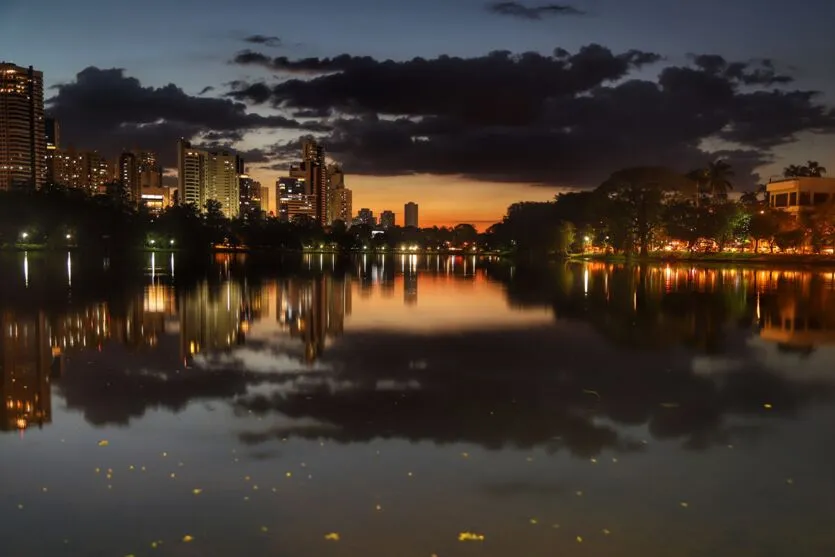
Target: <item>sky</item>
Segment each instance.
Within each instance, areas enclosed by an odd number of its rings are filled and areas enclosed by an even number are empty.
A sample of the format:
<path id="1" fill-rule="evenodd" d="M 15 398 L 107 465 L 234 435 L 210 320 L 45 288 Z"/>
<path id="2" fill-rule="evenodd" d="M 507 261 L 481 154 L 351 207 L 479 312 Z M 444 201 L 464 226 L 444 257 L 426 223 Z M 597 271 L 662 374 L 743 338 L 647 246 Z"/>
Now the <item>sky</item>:
<path id="1" fill-rule="evenodd" d="M 168 165 L 174 165 L 176 137 L 187 136 L 202 144 L 239 149 L 249 161 L 250 173 L 263 182 L 273 182 L 298 155 L 299 137 L 319 136 L 333 160 L 342 163 L 354 196 L 354 209 L 395 210 L 401 223 L 404 202 L 421 204 L 421 226 L 472 222 L 482 228 L 500 219 L 511 202 L 547 199 L 567 189 L 592 189 L 619 167 L 663 164 L 685 171 L 720 156 L 736 168 L 735 189 L 744 190 L 781 172 L 784 166 L 813 159 L 835 171 L 835 67 L 830 60 L 835 48 L 835 3 L 830 0 L 703 0 L 694 3 L 663 0 L 580 0 L 565 3 L 426 0 L 310 0 L 302 3 L 273 0 L 147 0 L 141 4 L 108 1 L 2 0 L 0 7 L 0 58 L 44 71 L 49 109 L 61 122 L 63 143 L 115 154 L 127 147 L 157 150 Z"/>

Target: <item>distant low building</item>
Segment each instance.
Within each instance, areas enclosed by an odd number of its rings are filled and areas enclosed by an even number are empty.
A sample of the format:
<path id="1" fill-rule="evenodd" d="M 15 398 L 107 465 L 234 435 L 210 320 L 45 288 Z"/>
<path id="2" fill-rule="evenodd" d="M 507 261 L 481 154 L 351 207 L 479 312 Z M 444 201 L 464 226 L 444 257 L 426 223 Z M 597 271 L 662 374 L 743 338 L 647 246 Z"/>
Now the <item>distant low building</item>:
<path id="1" fill-rule="evenodd" d="M 777 180 L 767 183 L 768 201 L 770 207 L 788 212 L 796 215 L 802 211 L 820 205 L 835 202 L 835 178 L 817 177 L 797 177 Z"/>
<path id="2" fill-rule="evenodd" d="M 372 227 L 376 225 L 376 220 L 372 210 L 367 208 L 363 208 L 358 211 L 357 218 L 358 224 L 368 225 Z"/>

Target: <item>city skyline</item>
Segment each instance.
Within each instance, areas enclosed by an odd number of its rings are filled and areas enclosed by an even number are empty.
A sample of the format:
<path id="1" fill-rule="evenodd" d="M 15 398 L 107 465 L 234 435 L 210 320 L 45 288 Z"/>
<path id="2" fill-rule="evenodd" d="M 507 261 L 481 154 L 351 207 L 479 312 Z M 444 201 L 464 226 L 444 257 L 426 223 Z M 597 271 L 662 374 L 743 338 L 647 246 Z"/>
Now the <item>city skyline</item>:
<path id="1" fill-rule="evenodd" d="M 147 45 L 137 30 L 121 30 L 119 40 L 106 41 L 113 30 L 102 24 L 76 42 L 78 48 L 55 51 L 24 39 L 41 31 L 57 37 L 114 13 L 115 7 L 95 0 L 79 7 L 46 1 L 58 24 L 43 21 L 31 4 L 13 0 L 0 9 L 0 30 L 11 39 L 7 60 L 42 70 L 50 108 L 64 123 L 62 130 L 72 145 L 93 149 L 105 144 L 159 151 L 168 170 L 174 154 L 158 148 L 179 136 L 241 151 L 255 180 L 272 184 L 302 135 L 316 135 L 349 175 L 355 206 L 387 209 L 419 197 L 424 226 L 470 222 L 482 228 L 499 220 L 507 206 L 519 200 L 543 201 L 568 188 L 593 189 L 602 174 L 630 164 L 664 163 L 683 171 L 719 154 L 737 169 L 736 190 L 765 180 L 791 161 L 813 159 L 833 168 L 832 112 L 835 72 L 818 56 L 828 45 L 831 2 L 808 0 L 805 4 L 820 17 L 812 21 L 795 8 L 770 0 L 763 4 L 705 2 L 691 6 L 670 6 L 658 0 L 642 0 L 639 10 L 612 0 L 577 2 L 568 11 L 544 10 L 538 3 L 400 3 L 367 19 L 356 14 L 366 2 L 344 5 L 328 0 L 326 10 L 341 23 L 337 32 L 312 38 L 298 30 L 314 25 L 322 9 L 293 4 L 281 8 L 281 25 L 274 24 L 268 3 L 252 0 L 239 7 L 210 1 L 206 19 L 187 33 L 164 33 L 158 44 Z M 413 95 L 428 84 L 413 80 L 421 63 L 443 95 Z M 137 18 L 149 25 L 168 26 L 152 16 L 163 5 L 152 0 Z M 668 31 L 647 33 L 643 13 L 655 13 Z M 104 90 L 120 103 L 106 111 L 98 110 Z M 533 94 L 523 83 L 529 79 L 541 80 L 542 93 Z M 439 24 L 456 40 L 436 41 Z M 355 78 L 363 72 L 371 77 L 360 88 Z M 524 57 L 487 54 L 504 49 Z M 396 24 L 408 14 L 410 29 Z M 748 33 L 733 32 L 742 20 Z M 715 33 L 700 32 L 709 21 Z M 506 85 L 486 88 L 487 80 Z M 171 8 L 174 19 L 185 8 Z M 263 12 L 265 24 L 251 15 Z"/>

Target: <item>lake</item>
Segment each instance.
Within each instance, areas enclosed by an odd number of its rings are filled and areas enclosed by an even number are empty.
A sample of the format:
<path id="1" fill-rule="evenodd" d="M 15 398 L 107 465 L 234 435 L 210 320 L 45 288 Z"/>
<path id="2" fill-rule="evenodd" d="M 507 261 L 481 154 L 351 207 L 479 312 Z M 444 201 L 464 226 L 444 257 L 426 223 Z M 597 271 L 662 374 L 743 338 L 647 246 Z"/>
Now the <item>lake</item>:
<path id="1" fill-rule="evenodd" d="M 433 556 L 835 556 L 831 520 L 835 509 L 835 270 L 577 263 L 534 266 L 471 256 L 214 256 L 205 261 L 160 252 L 129 261 L 76 254 L 0 253 L 0 395 L 0 499 L 2 556 Z"/>

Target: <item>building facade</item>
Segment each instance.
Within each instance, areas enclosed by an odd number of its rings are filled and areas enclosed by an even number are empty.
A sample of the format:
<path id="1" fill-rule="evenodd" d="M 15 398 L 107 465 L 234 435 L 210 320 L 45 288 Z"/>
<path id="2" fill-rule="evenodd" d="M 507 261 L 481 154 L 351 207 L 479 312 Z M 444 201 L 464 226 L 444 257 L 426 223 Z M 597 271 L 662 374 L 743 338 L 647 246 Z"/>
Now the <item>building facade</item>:
<path id="1" fill-rule="evenodd" d="M 796 215 L 805 210 L 809 210 L 817 206 L 829 203 L 835 203 L 835 178 L 817 177 L 798 177 L 778 180 L 773 181 L 767 184 L 767 189 L 769 206 Z"/>
<path id="2" fill-rule="evenodd" d="M 379 224 L 384 229 L 393 228 L 396 224 L 396 218 L 395 213 L 389 210 L 384 210 L 381 214 Z"/>
<path id="3" fill-rule="evenodd" d="M 414 227 L 418 229 L 419 225 L 418 204 L 411 202 L 407 202 L 404 207 L 404 225 L 407 227 Z"/>
<path id="4" fill-rule="evenodd" d="M 309 185 L 305 178 L 291 177 L 284 177 L 278 179 L 276 183 L 276 188 L 278 200 L 276 217 L 285 222 L 291 222 L 297 217 L 302 216 L 317 219 L 316 202 L 316 196 L 309 193 L 312 189 Z"/>
<path id="5" fill-rule="evenodd" d="M 0 190 L 21 186 L 35 188 L 43 186 L 47 179 L 46 137 L 44 115 L 43 84 L 43 73 L 30 67 L 26 68 L 0 61 Z"/>
<path id="6" fill-rule="evenodd" d="M 235 218 L 239 215 L 240 204 L 239 169 L 242 163 L 237 155 L 225 151 L 215 152 L 195 148 L 187 141 L 181 139 L 178 143 L 178 199 L 181 204 L 193 204 L 203 213 L 206 209 L 206 203 L 210 200 L 218 201 L 221 205 L 221 212 L 228 218 Z"/>

